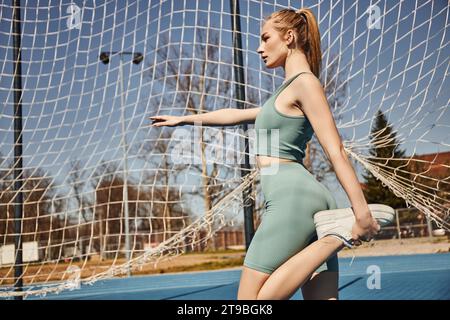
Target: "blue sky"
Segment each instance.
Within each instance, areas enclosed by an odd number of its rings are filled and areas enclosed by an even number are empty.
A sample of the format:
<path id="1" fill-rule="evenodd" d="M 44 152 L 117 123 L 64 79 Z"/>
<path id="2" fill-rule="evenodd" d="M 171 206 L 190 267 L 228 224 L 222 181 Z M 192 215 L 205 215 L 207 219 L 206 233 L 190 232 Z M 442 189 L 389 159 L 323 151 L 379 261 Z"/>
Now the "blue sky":
<path id="1" fill-rule="evenodd" d="M 164 61 L 160 61 L 154 48 L 164 48 L 163 36 L 170 37 L 169 57 L 175 57 L 176 50 L 181 51 L 191 60 L 200 59 L 194 53 L 195 32 L 208 29 L 220 37 L 220 61 L 212 61 L 207 65 L 217 67 L 217 75 L 210 82 L 214 89 L 207 103 L 210 110 L 236 107 L 232 92 L 229 96 L 221 96 L 222 75 L 231 71 L 232 55 L 231 27 L 229 1 L 109 1 L 67 1 L 22 1 L 22 52 L 24 136 L 24 168 L 41 167 L 63 184 L 68 172 L 68 160 L 81 159 L 88 173 L 94 170 L 100 161 L 122 160 L 119 83 L 119 56 L 112 57 L 109 65 L 100 64 L 98 56 L 101 51 L 135 51 L 144 53 L 144 62 L 134 66 L 128 56 L 123 56 L 127 142 L 135 147 L 158 134 L 157 128 L 145 128 L 149 123 L 145 118 L 159 108 L 159 114 L 181 114 L 186 105 L 177 105 L 176 96 L 164 83 L 171 77 L 155 79 L 155 68 L 165 68 Z M 338 75 L 348 80 L 348 98 L 342 111 L 341 134 L 349 139 L 366 137 L 370 129 L 372 115 L 380 108 L 385 111 L 389 121 L 408 142 L 401 146 L 410 154 L 415 150 L 419 154 L 449 150 L 448 81 L 448 7 L 446 1 L 382 1 L 377 4 L 382 14 L 381 29 L 369 29 L 366 24 L 370 1 L 339 1 L 330 9 L 330 2 L 324 0 L 318 8 L 316 1 L 270 1 L 241 1 L 240 5 L 245 77 L 248 90 L 256 91 L 259 101 L 254 104 L 261 106 L 284 79 L 283 69 L 266 69 L 256 50 L 259 44 L 261 18 L 283 7 L 311 7 L 318 18 L 325 55 L 324 70 L 330 63 L 329 57 L 339 55 Z M 0 118 L 0 152 L 11 162 L 13 155 L 13 122 L 11 9 L 9 4 L 1 4 L 0 45 L 1 66 L 0 97 L 2 111 Z M 151 169 L 130 153 L 129 166 L 133 177 L 138 180 L 144 170 Z M 71 3 L 80 7 L 80 28 L 69 28 L 68 21 L 72 14 L 69 10 Z M 336 182 L 328 185 L 335 192 L 340 207 L 349 203 Z M 438 146 L 435 142 L 448 144 Z"/>

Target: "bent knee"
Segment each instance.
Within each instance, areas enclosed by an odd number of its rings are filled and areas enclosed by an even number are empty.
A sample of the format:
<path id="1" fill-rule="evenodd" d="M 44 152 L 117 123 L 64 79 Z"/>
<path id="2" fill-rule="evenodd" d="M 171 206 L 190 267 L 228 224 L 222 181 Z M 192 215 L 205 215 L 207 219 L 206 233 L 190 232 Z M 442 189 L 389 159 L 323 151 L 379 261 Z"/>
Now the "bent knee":
<path id="1" fill-rule="evenodd" d="M 238 300 L 256 300 L 259 292 L 266 280 L 269 278 L 270 274 L 265 273 L 257 270 L 252 269 L 248 267 L 244 266 L 242 271 L 241 276 L 237 297 Z"/>
<path id="2" fill-rule="evenodd" d="M 237 300 L 256 300 L 257 298 L 257 294 L 255 294 L 248 292 L 242 292 L 238 291 Z"/>

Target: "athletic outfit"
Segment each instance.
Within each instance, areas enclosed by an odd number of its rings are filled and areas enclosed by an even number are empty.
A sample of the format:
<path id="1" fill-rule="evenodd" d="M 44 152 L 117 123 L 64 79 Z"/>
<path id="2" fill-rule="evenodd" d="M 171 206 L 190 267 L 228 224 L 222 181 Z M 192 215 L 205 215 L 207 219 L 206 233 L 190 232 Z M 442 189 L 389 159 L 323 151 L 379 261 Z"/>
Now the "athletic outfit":
<path id="1" fill-rule="evenodd" d="M 326 187 L 315 179 L 313 175 L 303 166 L 306 145 L 313 135 L 313 129 L 307 118 L 303 116 L 292 116 L 281 113 L 275 107 L 275 101 L 279 94 L 284 89 L 299 75 L 306 72 L 301 72 L 284 83 L 264 104 L 255 121 L 256 143 L 256 155 L 265 155 L 297 161 L 276 163 L 273 167 L 269 166 L 260 168 L 261 186 L 265 201 L 265 206 L 260 225 L 257 229 L 245 256 L 244 265 L 250 268 L 270 274 L 291 257 L 306 247 L 317 239 L 313 216 L 318 211 L 338 208 L 334 198 Z M 338 271 L 338 261 L 336 253 L 325 263 L 320 266 L 316 271 Z"/>

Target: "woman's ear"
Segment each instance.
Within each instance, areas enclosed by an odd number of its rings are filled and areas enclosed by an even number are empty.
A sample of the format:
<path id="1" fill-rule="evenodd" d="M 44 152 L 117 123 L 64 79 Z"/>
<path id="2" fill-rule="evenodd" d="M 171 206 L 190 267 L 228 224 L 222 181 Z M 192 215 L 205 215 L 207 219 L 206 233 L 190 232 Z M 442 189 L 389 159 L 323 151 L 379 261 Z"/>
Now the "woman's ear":
<path id="1" fill-rule="evenodd" d="M 287 36 L 288 45 L 290 45 L 294 43 L 295 41 L 295 36 L 292 30 L 288 30 L 288 38 Z"/>

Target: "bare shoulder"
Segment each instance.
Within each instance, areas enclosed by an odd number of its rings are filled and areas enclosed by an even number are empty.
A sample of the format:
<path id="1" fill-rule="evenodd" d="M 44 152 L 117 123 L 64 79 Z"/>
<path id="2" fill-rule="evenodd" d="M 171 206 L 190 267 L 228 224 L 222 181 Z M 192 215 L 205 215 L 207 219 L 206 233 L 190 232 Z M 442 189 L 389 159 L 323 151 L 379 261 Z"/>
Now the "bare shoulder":
<path id="1" fill-rule="evenodd" d="M 318 89 L 322 89 L 322 85 L 319 79 L 312 73 L 303 73 L 296 77 L 293 81 L 293 85 L 297 90 L 295 91 L 299 90 L 303 92 L 313 89 L 317 90 Z"/>
<path id="2" fill-rule="evenodd" d="M 312 73 L 304 73 L 295 78 L 292 83 L 292 87 L 294 87 L 293 93 L 295 97 L 296 102 L 300 103 L 304 102 L 310 98 L 316 96 L 320 96 L 324 95 L 323 87 L 319 79 Z"/>

